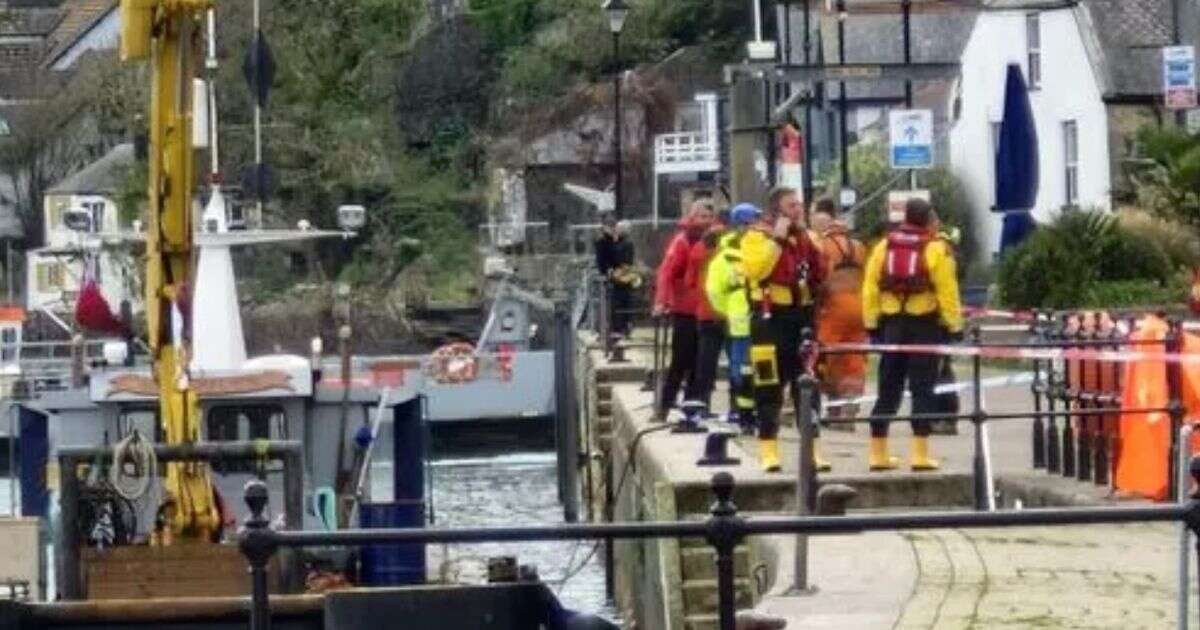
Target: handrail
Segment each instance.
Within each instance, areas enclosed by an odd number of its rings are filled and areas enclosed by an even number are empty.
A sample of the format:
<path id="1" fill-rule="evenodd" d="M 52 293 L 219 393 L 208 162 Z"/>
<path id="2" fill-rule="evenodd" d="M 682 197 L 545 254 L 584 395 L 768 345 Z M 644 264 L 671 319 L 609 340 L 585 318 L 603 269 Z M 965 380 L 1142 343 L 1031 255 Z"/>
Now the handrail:
<path id="1" fill-rule="evenodd" d="M 247 484 L 244 498 L 252 513 L 240 537 L 240 547 L 251 568 L 252 586 L 251 630 L 267 630 L 270 626 L 270 606 L 266 568 L 274 554 L 281 548 L 339 545 L 545 541 L 592 539 L 601 540 L 703 537 L 716 551 L 719 629 L 735 630 L 736 605 L 734 574 L 734 549 L 748 535 L 793 534 L 819 535 L 926 529 L 1082 525 L 1161 522 L 1183 522 L 1194 532 L 1200 532 L 1200 499 L 1195 495 L 1185 503 L 1132 507 L 1102 508 L 1056 508 L 986 512 L 950 512 L 837 516 L 740 517 L 732 498 L 735 488 L 734 477 L 725 471 L 712 476 L 711 489 L 715 498 L 708 520 L 575 524 L 518 527 L 343 530 L 334 532 L 270 530 L 265 514 L 268 497 L 266 485 L 256 480 Z M 1200 483 L 1200 458 L 1191 460 L 1192 476 Z"/>

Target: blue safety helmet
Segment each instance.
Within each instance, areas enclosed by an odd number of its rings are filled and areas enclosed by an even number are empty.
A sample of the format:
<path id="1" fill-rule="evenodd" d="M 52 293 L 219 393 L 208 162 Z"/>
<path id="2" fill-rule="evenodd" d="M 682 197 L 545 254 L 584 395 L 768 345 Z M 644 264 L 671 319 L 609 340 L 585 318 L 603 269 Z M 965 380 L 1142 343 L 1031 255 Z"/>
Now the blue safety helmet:
<path id="1" fill-rule="evenodd" d="M 742 203 L 735 206 L 730 213 L 730 218 L 733 225 L 740 227 L 748 226 L 756 222 L 760 219 L 762 212 L 758 207 L 751 203 Z"/>

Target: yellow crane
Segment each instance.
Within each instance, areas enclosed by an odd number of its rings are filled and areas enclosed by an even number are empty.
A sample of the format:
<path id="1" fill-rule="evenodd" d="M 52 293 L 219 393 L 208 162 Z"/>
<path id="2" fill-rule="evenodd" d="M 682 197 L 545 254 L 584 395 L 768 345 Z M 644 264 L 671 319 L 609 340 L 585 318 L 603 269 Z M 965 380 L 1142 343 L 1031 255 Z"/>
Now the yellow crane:
<path id="1" fill-rule="evenodd" d="M 187 325 L 194 266 L 192 206 L 196 158 L 192 142 L 192 87 L 201 55 L 202 23 L 213 0 L 121 0 L 121 57 L 123 61 L 149 60 L 152 82 L 149 116 L 149 201 L 146 231 L 145 303 L 148 343 L 153 361 L 153 374 L 158 386 L 161 422 L 167 444 L 185 444 L 200 440 L 199 406 L 189 378 L 190 342 Z M 167 464 L 164 505 L 168 528 L 162 540 L 208 540 L 221 521 L 213 494 L 209 465 L 199 462 L 175 462 Z"/>

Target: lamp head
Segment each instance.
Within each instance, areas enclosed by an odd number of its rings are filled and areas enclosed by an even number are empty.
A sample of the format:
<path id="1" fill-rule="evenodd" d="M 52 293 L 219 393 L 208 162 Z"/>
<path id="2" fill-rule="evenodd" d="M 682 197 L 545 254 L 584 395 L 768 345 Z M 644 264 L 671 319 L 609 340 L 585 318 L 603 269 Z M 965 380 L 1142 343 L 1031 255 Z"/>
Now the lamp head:
<path id="1" fill-rule="evenodd" d="M 626 19 L 630 10 L 629 6 L 622 0 L 606 0 L 603 5 L 604 10 L 608 16 L 609 20 L 610 31 L 614 34 L 620 34 L 623 29 Z"/>

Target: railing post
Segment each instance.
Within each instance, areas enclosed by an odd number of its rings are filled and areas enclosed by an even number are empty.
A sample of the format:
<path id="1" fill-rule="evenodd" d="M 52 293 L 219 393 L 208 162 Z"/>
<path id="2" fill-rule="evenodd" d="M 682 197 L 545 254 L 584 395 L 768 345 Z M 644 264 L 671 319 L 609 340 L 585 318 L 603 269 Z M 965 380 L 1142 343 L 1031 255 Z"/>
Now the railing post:
<path id="1" fill-rule="evenodd" d="M 612 337 L 612 320 L 610 286 L 608 278 L 601 278 L 600 281 L 599 311 L 600 333 L 602 347 L 606 357 L 611 353 L 613 340 Z"/>
<path id="2" fill-rule="evenodd" d="M 719 472 L 712 477 L 711 486 L 715 499 L 707 526 L 707 541 L 715 548 L 718 592 L 718 629 L 723 630 L 736 630 L 736 609 L 737 599 L 735 585 L 735 571 L 734 557 L 736 546 L 741 541 L 744 522 L 737 514 L 737 508 L 732 499 L 735 483 L 733 476 L 726 472 Z"/>
<path id="3" fill-rule="evenodd" d="M 1178 440 L 1180 430 L 1183 425 L 1186 410 L 1182 398 L 1182 381 L 1181 364 L 1177 361 L 1167 361 L 1166 366 L 1166 371 L 1168 394 L 1168 411 L 1171 423 L 1170 468 L 1169 480 L 1172 486 L 1169 490 L 1169 496 L 1174 494 L 1177 474 L 1174 468 L 1180 456 L 1180 452 L 1185 450 Z M 1170 355 L 1177 355 L 1181 352 L 1183 328 L 1178 321 L 1171 321 L 1166 343 L 1166 352 Z"/>
<path id="4" fill-rule="evenodd" d="M 1185 519 L 1185 524 L 1190 531 L 1195 543 L 1196 555 L 1198 570 L 1200 570 L 1200 457 L 1193 457 L 1190 462 L 1189 470 L 1195 489 L 1191 495 L 1191 499 Z M 1189 589 L 1184 588 L 1180 593 L 1181 599 L 1189 596 Z M 1185 627 L 1188 621 L 1185 616 L 1181 622 Z M 1182 551 L 1186 553 L 1186 548 Z"/>
<path id="5" fill-rule="evenodd" d="M 1190 557 L 1190 545 L 1192 533 L 1188 523 L 1184 522 L 1180 528 L 1180 552 L 1178 574 L 1178 587 L 1179 593 L 1177 626 L 1179 630 L 1187 630 L 1189 625 Z M 1178 460 L 1177 491 L 1176 500 L 1182 504 L 1188 504 L 1189 498 L 1187 487 L 1188 475 L 1193 467 L 1189 464 L 1187 455 L 1181 455 Z M 1189 424 L 1181 428 L 1179 437 L 1181 444 L 1190 444 L 1194 427 Z"/>
<path id="6" fill-rule="evenodd" d="M 245 485 L 244 499 L 251 512 L 251 516 L 245 524 L 245 529 L 241 536 L 239 546 L 250 566 L 252 592 L 250 616 L 250 630 L 269 630 L 271 626 L 267 566 L 277 549 L 273 533 L 269 530 L 265 510 L 268 500 L 268 490 L 265 484 L 258 480 L 252 480 Z"/>
<path id="7" fill-rule="evenodd" d="M 1078 427 L 1076 438 L 1077 462 L 1077 470 L 1076 479 L 1085 482 L 1091 480 L 1093 459 L 1092 444 L 1093 417 L 1089 415 L 1082 415 L 1077 417 Z M 1079 410 L 1095 408 L 1095 391 L 1091 389 L 1092 384 L 1089 378 L 1089 369 L 1095 362 L 1090 360 L 1079 360 L 1078 365 L 1078 379 L 1079 385 L 1076 395 Z M 1080 336 L 1081 341 L 1087 342 L 1099 338 L 1094 333 L 1090 335 L 1081 329 Z M 1084 343 L 1086 349 L 1092 349 L 1093 345 Z"/>
<path id="8" fill-rule="evenodd" d="M 1056 412 L 1057 406 L 1058 371 L 1053 360 L 1048 360 L 1047 365 L 1046 403 L 1047 407 L 1046 446 L 1047 452 L 1047 473 L 1056 474 L 1061 471 L 1061 455 Z M 1058 340 L 1062 338 L 1061 330 L 1051 317 L 1049 324 L 1055 327 L 1043 336 L 1048 340 Z"/>
<path id="9" fill-rule="evenodd" d="M 982 358 L 977 352 L 972 358 L 972 373 L 973 401 L 972 422 L 974 426 L 973 484 L 974 506 L 976 511 L 987 511 L 989 503 L 984 437 L 986 415 L 984 411 L 982 397 Z M 976 325 L 971 331 L 971 342 L 977 349 L 981 344 L 981 329 Z"/>
<path id="10" fill-rule="evenodd" d="M 1046 389 L 1042 379 L 1042 360 L 1033 360 L 1033 382 L 1031 386 L 1034 408 L 1034 416 L 1032 430 L 1033 469 L 1042 469 L 1046 467 L 1045 446 L 1045 424 L 1042 414 L 1042 395 Z M 1044 332 L 1042 327 L 1044 322 L 1041 312 L 1036 312 L 1033 327 L 1033 337 L 1036 342 L 1044 340 Z"/>
<path id="11" fill-rule="evenodd" d="M 1061 436 L 1062 468 L 1061 472 L 1063 477 L 1071 478 L 1075 476 L 1076 467 L 1073 419 L 1069 414 L 1072 409 L 1074 399 L 1072 385 L 1072 360 L 1064 360 L 1063 378 L 1060 389 L 1060 397 L 1064 410 L 1068 415 L 1063 416 L 1063 427 Z M 1078 335 L 1077 330 L 1068 337 L 1064 331 L 1064 341 L 1070 342 Z M 1073 344 L 1067 343 L 1063 346 L 1068 349 L 1073 348 Z"/>
<path id="12" fill-rule="evenodd" d="M 813 413 L 813 398 L 816 387 L 816 380 L 807 373 L 801 376 L 796 387 L 796 414 L 800 448 L 798 459 L 799 464 L 796 490 L 797 512 L 801 517 L 813 514 L 816 508 L 817 480 L 814 447 L 816 420 Z M 808 535 L 798 534 L 796 540 L 796 547 L 794 557 L 794 582 L 790 593 L 801 594 L 811 591 L 808 579 Z"/>

